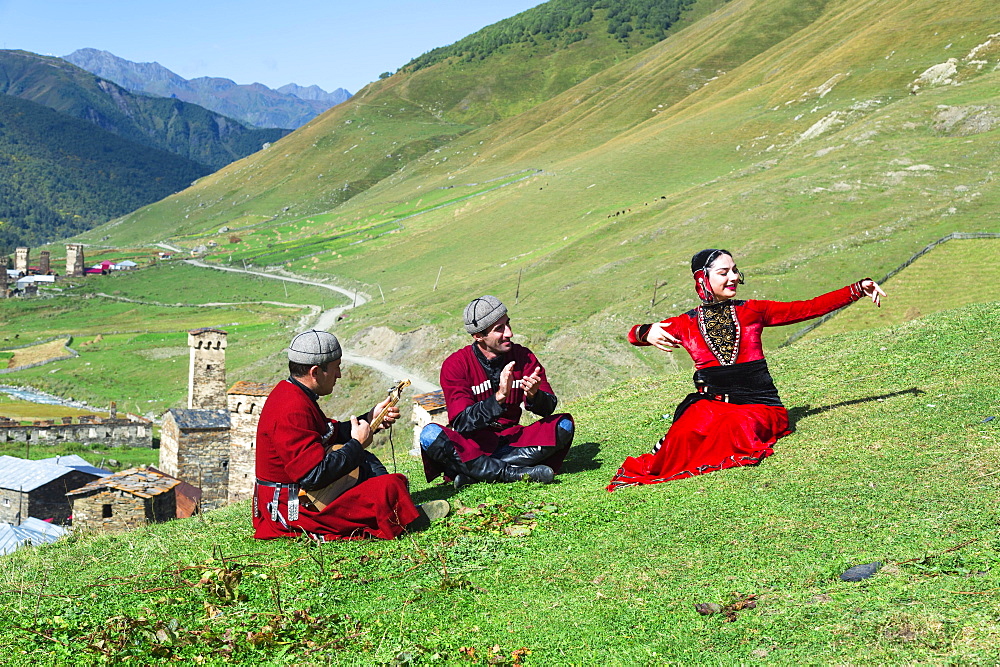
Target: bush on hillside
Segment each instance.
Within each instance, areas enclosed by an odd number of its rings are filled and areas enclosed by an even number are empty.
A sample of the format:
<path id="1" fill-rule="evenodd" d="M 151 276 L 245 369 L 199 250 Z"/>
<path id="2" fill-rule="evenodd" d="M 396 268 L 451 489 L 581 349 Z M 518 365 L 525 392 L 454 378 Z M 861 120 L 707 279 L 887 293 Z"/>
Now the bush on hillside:
<path id="1" fill-rule="evenodd" d="M 482 60 L 507 46 L 519 44 L 537 45 L 541 39 L 566 46 L 586 38 L 599 27 L 594 21 L 596 11 L 606 13 L 608 33 L 621 40 L 627 39 L 634 32 L 641 33 L 643 42 L 647 45 L 663 39 L 667 31 L 680 17 L 682 12 L 693 4 L 694 0 L 554 0 L 487 27 L 448 46 L 432 50 L 411 61 L 405 68 L 415 71 L 435 64 L 451 57 L 459 57 L 466 61 Z"/>

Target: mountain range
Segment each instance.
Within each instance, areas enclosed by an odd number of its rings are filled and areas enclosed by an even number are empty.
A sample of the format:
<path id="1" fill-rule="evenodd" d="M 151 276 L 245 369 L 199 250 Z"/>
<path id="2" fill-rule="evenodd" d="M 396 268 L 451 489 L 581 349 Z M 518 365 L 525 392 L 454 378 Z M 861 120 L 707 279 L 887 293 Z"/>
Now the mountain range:
<path id="1" fill-rule="evenodd" d="M 102 50 L 85 47 L 62 58 L 67 61 L 131 91 L 183 100 L 238 120 L 252 127 L 296 129 L 324 111 L 350 98 L 350 93 L 342 87 L 328 93 L 316 85 L 305 87 L 292 83 L 274 90 L 259 83 L 240 85 L 226 78 L 210 77 L 186 79 L 157 63 L 136 63 Z"/>
<path id="2" fill-rule="evenodd" d="M 71 235 L 189 186 L 192 181 L 283 137 L 287 129 L 251 129 L 230 118 L 183 101 L 132 93 L 61 59 L 20 51 L 0 51 L 0 98 L 6 113 L 0 117 L 0 251 L 8 251 L 15 244 L 36 243 Z"/>

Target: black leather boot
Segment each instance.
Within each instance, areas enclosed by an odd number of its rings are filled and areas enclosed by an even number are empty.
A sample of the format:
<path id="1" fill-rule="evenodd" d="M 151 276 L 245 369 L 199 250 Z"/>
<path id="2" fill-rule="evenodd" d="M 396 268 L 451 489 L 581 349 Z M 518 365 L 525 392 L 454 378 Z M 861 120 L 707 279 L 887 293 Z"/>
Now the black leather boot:
<path id="1" fill-rule="evenodd" d="M 425 445 L 421 445 L 423 451 L 426 456 L 440 465 L 445 475 L 454 479 L 462 472 L 462 463 L 452 443 L 443 431 L 429 444 Z"/>
<path id="2" fill-rule="evenodd" d="M 554 447 L 530 446 L 525 447 L 510 447 L 502 452 L 493 456 L 495 458 L 513 466 L 531 466 L 539 464 L 558 450 Z"/>
<path id="3" fill-rule="evenodd" d="M 555 474 L 551 467 L 540 465 L 528 467 L 512 466 L 499 459 L 484 455 L 473 460 L 461 464 L 463 468 L 460 474 L 454 477 L 454 486 L 456 490 L 477 481 L 510 483 L 526 479 L 536 482 L 549 483 L 553 481 Z"/>

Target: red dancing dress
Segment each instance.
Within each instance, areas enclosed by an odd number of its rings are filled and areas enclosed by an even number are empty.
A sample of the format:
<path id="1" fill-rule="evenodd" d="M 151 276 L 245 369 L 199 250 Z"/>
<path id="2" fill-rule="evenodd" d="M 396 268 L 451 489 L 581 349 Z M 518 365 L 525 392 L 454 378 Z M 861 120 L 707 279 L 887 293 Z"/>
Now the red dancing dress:
<path id="1" fill-rule="evenodd" d="M 679 316 L 661 321 L 668 332 L 679 339 L 694 361 L 696 370 L 694 377 L 696 392 L 688 395 L 675 412 L 673 424 L 651 453 L 627 458 L 607 487 L 608 491 L 633 485 L 665 482 L 732 467 L 756 464 L 773 453 L 773 446 L 777 439 L 790 433 L 788 414 L 781 402 L 767 368 L 761 341 L 762 327 L 792 324 L 820 316 L 850 304 L 864 295 L 860 282 L 809 300 L 790 302 L 758 300 L 733 300 L 700 306 Z M 637 325 L 628 332 L 632 345 L 647 346 L 646 337 L 651 325 Z"/>

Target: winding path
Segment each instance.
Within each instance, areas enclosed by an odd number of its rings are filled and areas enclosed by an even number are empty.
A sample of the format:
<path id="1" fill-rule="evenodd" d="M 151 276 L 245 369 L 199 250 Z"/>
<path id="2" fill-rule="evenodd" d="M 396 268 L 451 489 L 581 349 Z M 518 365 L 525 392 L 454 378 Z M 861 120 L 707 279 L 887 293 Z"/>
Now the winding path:
<path id="1" fill-rule="evenodd" d="M 290 276 L 286 276 L 246 269 L 215 265 L 197 260 L 182 260 L 188 264 L 202 268 L 246 274 L 277 280 L 313 286 L 336 292 L 351 299 L 351 304 L 321 311 L 313 324 L 312 328 L 329 331 L 333 327 L 343 313 L 369 301 L 369 296 L 330 284 Z M 354 353 L 345 347 L 343 357 L 347 362 L 365 366 L 381 373 L 394 381 L 404 378 L 409 378 L 416 393 L 424 393 L 441 389 L 436 384 L 418 376 L 411 370 L 377 359 Z M 156 244 L 175 252 L 182 252 L 181 249 L 165 244 Z M 321 310 L 320 306 L 311 306 L 317 310 Z"/>

